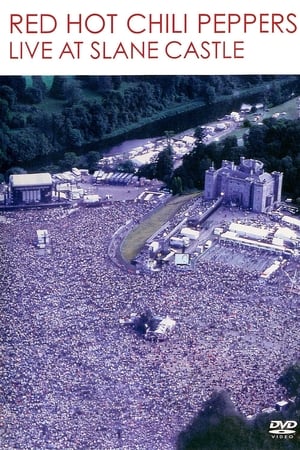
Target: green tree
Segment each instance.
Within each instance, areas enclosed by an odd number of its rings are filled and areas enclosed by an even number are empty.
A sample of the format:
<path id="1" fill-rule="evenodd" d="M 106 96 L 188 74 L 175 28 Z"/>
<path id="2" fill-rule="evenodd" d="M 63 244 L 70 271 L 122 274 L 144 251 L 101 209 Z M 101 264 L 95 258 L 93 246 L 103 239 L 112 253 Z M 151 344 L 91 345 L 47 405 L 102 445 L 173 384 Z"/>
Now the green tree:
<path id="1" fill-rule="evenodd" d="M 214 86 L 209 85 L 206 90 L 206 103 L 210 105 L 215 103 L 217 99 L 217 97 L 216 90 Z"/>
<path id="2" fill-rule="evenodd" d="M 219 392 L 214 392 L 210 398 L 205 404 L 203 410 L 202 409 L 191 424 L 179 435 L 177 443 L 177 450 L 235 450 L 248 449 L 247 444 L 247 429 L 245 420 L 243 416 L 237 412 L 227 391 L 221 391 Z"/>
<path id="3" fill-rule="evenodd" d="M 16 102 L 17 99 L 16 94 L 12 87 L 4 85 L 1 85 L 0 88 L 0 97 L 1 101 L 6 101 L 9 108 L 11 109 L 15 106 Z"/>
<path id="4" fill-rule="evenodd" d="M 205 128 L 201 126 L 197 126 L 194 132 L 194 136 L 197 140 L 198 143 L 202 143 L 203 142 L 206 135 Z"/>
<path id="5" fill-rule="evenodd" d="M 19 164 L 22 162 L 29 161 L 37 157 L 43 156 L 53 152 L 54 150 L 51 144 L 45 135 L 39 131 L 33 128 L 26 127 L 26 128 L 17 130 L 9 134 L 9 142 L 7 152 L 7 156 L 11 159 L 13 164 Z"/>
<path id="6" fill-rule="evenodd" d="M 66 146 L 73 148 L 78 148 L 82 146 L 83 142 L 83 138 L 81 133 L 79 129 L 72 126 L 72 123 L 70 119 L 65 120 L 65 142 Z"/>
<path id="7" fill-rule="evenodd" d="M 252 126 L 249 131 L 249 134 L 247 138 L 246 145 L 249 149 L 249 153 L 253 155 L 254 156 L 259 157 L 265 154 L 265 139 L 268 129 L 266 125 L 261 125 L 263 126 Z"/>
<path id="8" fill-rule="evenodd" d="M 290 396 L 294 396 L 296 395 L 300 396 L 300 360 L 294 364 L 288 367 L 284 370 L 282 374 L 279 378 L 278 381 L 287 391 Z"/>
<path id="9" fill-rule="evenodd" d="M 277 105 L 282 103 L 284 100 L 284 98 L 281 87 L 281 84 L 275 81 L 272 84 L 270 89 L 267 95 L 268 95 L 268 98 L 269 104 L 273 105 Z"/>
<path id="10" fill-rule="evenodd" d="M 234 135 L 230 136 L 228 136 L 222 141 L 223 147 L 225 154 L 230 151 L 233 147 L 237 147 L 237 137 Z"/>
<path id="11" fill-rule="evenodd" d="M 66 152 L 63 159 L 59 161 L 59 165 L 61 169 L 61 170 L 65 171 L 70 170 L 75 167 L 77 166 L 78 158 L 75 152 Z"/>
<path id="12" fill-rule="evenodd" d="M 66 105 L 71 106 L 79 102 L 82 98 L 82 92 L 79 81 L 78 81 L 73 78 L 68 78 L 68 80 L 64 86 L 66 99 Z"/>
<path id="13" fill-rule="evenodd" d="M 165 182 L 167 184 L 170 182 L 173 171 L 173 153 L 172 149 L 170 145 L 168 145 L 168 147 L 160 152 L 158 155 L 156 163 L 156 178 L 160 180 Z"/>
<path id="14" fill-rule="evenodd" d="M 8 123 L 10 115 L 10 110 L 9 105 L 7 100 L 3 99 L 0 98 L 0 123 Z"/>
<path id="15" fill-rule="evenodd" d="M 95 151 L 89 151 L 85 156 L 89 172 L 92 173 L 98 168 L 98 164 L 101 158 L 101 154 L 99 152 Z"/>
<path id="16" fill-rule="evenodd" d="M 171 187 L 173 195 L 179 194 L 180 195 L 181 195 L 183 191 L 182 180 L 180 176 L 176 176 L 172 178 L 172 180 Z"/>
<path id="17" fill-rule="evenodd" d="M 6 151 L 0 148 L 0 171 L 3 171 L 7 166 L 9 162 L 9 159 L 7 155 Z"/>
<path id="18" fill-rule="evenodd" d="M 33 76 L 31 77 L 32 81 L 32 87 L 33 87 L 40 90 L 41 93 L 43 98 L 45 97 L 47 91 L 47 87 L 44 81 L 42 76 Z"/>
<path id="19" fill-rule="evenodd" d="M 226 159 L 224 153 L 224 149 L 223 145 L 217 142 L 213 141 L 214 142 L 209 143 L 206 148 L 206 153 L 209 159 L 213 162 L 215 167 L 218 168 L 220 167 L 223 159 Z"/>
<path id="20" fill-rule="evenodd" d="M 21 167 L 17 166 L 14 166 L 7 170 L 5 174 L 5 181 L 8 182 L 10 175 L 17 174 L 25 174 L 27 173 L 26 170 Z"/>
<path id="21" fill-rule="evenodd" d="M 53 98 L 60 100 L 65 100 L 66 98 L 66 85 L 67 77 L 63 76 L 54 76 L 53 78 L 52 85 L 49 92 L 49 95 Z"/>
<path id="22" fill-rule="evenodd" d="M 24 97 L 25 102 L 31 104 L 37 104 L 41 103 L 43 99 L 43 95 L 42 91 L 38 88 L 34 87 L 28 87 L 25 92 Z"/>
<path id="23" fill-rule="evenodd" d="M 121 172 L 131 173 L 135 173 L 135 167 L 134 163 L 130 160 L 126 160 L 124 161 L 118 165 L 117 170 Z"/>
<path id="24" fill-rule="evenodd" d="M 154 179 L 156 175 L 156 163 L 152 162 L 152 163 L 142 165 L 138 170 L 137 175 L 140 178 L 144 177 L 148 179 Z"/>
<path id="25" fill-rule="evenodd" d="M 2 76 L 0 80 L 1 85 L 9 86 L 14 92 L 16 96 L 16 100 L 18 101 L 22 101 L 23 100 L 26 87 L 26 78 L 23 76 Z"/>
<path id="26" fill-rule="evenodd" d="M 285 170 L 292 169 L 293 167 L 293 161 L 292 157 L 287 155 L 288 156 L 286 156 L 281 159 L 281 163 L 283 170 Z"/>

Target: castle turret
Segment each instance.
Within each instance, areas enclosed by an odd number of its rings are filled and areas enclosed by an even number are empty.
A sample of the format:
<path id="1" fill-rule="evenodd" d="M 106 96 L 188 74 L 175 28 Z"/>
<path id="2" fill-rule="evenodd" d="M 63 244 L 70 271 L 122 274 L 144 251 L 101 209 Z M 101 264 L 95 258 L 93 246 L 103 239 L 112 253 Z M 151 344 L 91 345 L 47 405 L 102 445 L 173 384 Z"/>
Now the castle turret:
<path id="1" fill-rule="evenodd" d="M 217 172 L 214 168 L 213 163 L 212 165 L 209 169 L 205 171 L 205 199 L 207 200 L 211 200 L 216 198 L 217 196 Z"/>
<path id="2" fill-rule="evenodd" d="M 275 171 L 270 175 L 272 175 L 274 182 L 274 189 L 273 193 L 274 197 L 274 202 L 281 202 L 281 194 L 282 190 L 283 174 L 280 172 Z"/>

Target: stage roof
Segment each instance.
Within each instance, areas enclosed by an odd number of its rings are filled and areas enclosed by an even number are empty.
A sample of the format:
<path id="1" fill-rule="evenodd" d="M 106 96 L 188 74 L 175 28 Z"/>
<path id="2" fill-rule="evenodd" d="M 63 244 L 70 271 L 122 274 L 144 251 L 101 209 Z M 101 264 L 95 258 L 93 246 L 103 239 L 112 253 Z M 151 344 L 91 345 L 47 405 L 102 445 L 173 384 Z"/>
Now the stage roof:
<path id="1" fill-rule="evenodd" d="M 39 186 L 52 185 L 52 178 L 50 174 L 48 173 L 36 173 L 34 174 L 14 174 L 10 176 L 10 182 L 11 186 L 15 188 L 18 187 L 34 187 Z"/>

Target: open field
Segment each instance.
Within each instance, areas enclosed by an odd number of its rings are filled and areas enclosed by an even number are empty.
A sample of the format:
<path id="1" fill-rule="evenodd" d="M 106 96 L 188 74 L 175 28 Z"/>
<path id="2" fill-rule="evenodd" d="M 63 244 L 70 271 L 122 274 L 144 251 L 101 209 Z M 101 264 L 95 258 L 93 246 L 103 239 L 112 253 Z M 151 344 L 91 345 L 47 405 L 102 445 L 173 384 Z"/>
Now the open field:
<path id="1" fill-rule="evenodd" d="M 285 119 L 294 120 L 298 119 L 299 115 L 299 112 L 297 108 L 298 104 L 297 98 L 294 98 L 280 105 L 275 106 L 263 112 L 263 119 L 272 118 L 273 114 L 280 113 L 278 114 L 286 113 L 285 115 L 281 115 L 281 118 Z M 232 136 L 236 136 L 238 140 L 244 135 L 248 128 L 240 127 L 242 128 L 237 128 L 225 135 L 225 137 Z M 257 113 L 253 113 L 246 116 L 245 118 L 252 122 Z M 253 122 L 253 126 L 257 123 Z"/>
<path id="2" fill-rule="evenodd" d="M 297 119 L 299 114 L 297 108 L 298 103 L 298 99 L 296 98 L 292 98 L 292 99 L 280 105 L 276 106 L 275 106 L 265 113 L 265 118 L 270 117 L 275 113 L 279 112 L 280 113 L 286 112 L 286 118 L 294 120 Z"/>
<path id="3" fill-rule="evenodd" d="M 173 197 L 164 205 L 147 218 L 136 228 L 131 232 L 128 235 L 123 242 L 121 252 L 122 252 L 122 256 L 126 261 L 130 261 L 135 258 L 139 251 L 143 246 L 148 238 L 173 216 L 181 206 L 195 196 L 199 195 L 199 192 L 190 194 L 177 197 Z"/>

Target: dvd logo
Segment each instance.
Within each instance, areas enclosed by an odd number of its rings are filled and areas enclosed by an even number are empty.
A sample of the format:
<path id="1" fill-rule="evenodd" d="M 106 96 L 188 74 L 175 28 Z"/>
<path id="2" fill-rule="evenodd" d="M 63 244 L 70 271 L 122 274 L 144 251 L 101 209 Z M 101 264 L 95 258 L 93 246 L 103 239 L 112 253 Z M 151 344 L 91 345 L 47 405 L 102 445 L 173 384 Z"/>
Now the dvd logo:
<path id="1" fill-rule="evenodd" d="M 273 435 L 272 437 L 280 437 L 278 436 L 284 437 L 288 437 L 292 438 L 296 432 L 295 428 L 297 427 L 297 422 L 292 420 L 290 421 L 282 421 L 272 420 L 270 424 L 269 431 L 269 433 Z"/>

